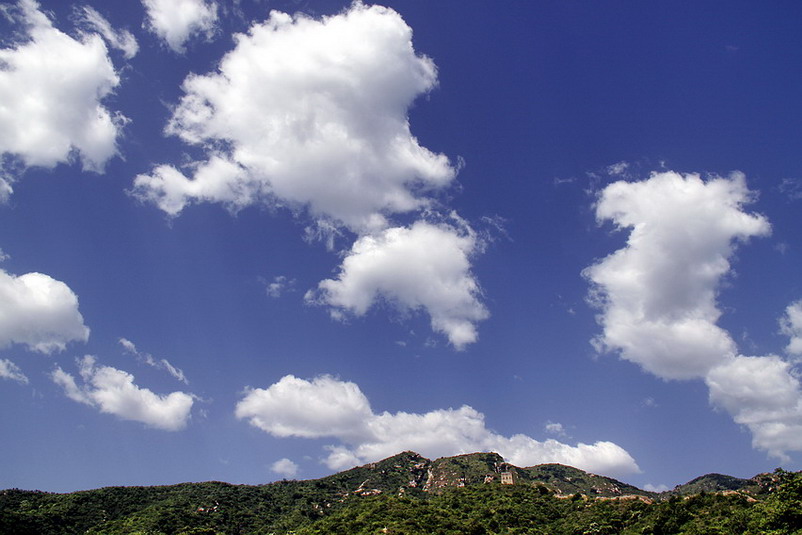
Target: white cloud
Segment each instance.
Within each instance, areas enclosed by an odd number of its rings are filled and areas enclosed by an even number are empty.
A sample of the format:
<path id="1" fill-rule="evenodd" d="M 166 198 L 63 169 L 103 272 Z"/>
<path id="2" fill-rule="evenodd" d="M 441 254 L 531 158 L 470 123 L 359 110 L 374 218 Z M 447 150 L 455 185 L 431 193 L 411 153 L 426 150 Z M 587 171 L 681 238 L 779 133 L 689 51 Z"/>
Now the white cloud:
<path id="1" fill-rule="evenodd" d="M 786 195 L 789 199 L 793 200 L 797 200 L 802 199 L 802 180 L 798 179 L 790 178 L 784 178 L 779 186 L 779 190 Z"/>
<path id="2" fill-rule="evenodd" d="M 238 209 L 253 203 L 259 194 L 258 188 L 251 188 L 244 182 L 247 178 L 240 166 L 220 156 L 213 156 L 206 162 L 193 164 L 194 177 L 190 180 L 180 171 L 169 165 L 158 165 L 151 175 L 140 175 L 136 177 L 134 195 L 141 200 L 155 203 L 164 211 L 171 215 L 176 215 L 182 210 L 189 200 L 225 202 L 231 209 Z"/>
<path id="3" fill-rule="evenodd" d="M 130 353 L 134 354 L 138 354 L 138 352 L 134 343 L 124 338 L 120 338 L 119 341 L 120 345 L 122 345 L 124 349 Z"/>
<path id="4" fill-rule="evenodd" d="M 752 198 L 742 174 L 704 181 L 698 176 L 664 172 L 637 183 L 618 182 L 605 188 L 596 207 L 598 220 L 611 220 L 620 228 L 632 228 L 626 247 L 617 251 L 585 271 L 585 276 L 594 284 L 595 300 L 602 310 L 600 321 L 605 331 L 596 342 L 603 348 L 620 351 L 623 358 L 638 363 L 646 370 L 665 379 L 704 378 L 709 390 L 710 403 L 729 412 L 735 422 L 749 429 L 754 447 L 785 460 L 787 451 L 802 451 L 802 389 L 796 372 L 789 363 L 774 355 L 760 357 L 739 355 L 734 341 L 728 332 L 716 325 L 720 313 L 716 302 L 718 283 L 730 270 L 729 260 L 737 241 L 769 234 L 770 226 L 766 218 L 741 210 Z M 782 332 L 791 338 L 786 352 L 795 356 L 802 353 L 802 301 L 788 306 L 780 323 Z"/>
<path id="5" fill-rule="evenodd" d="M 124 338 L 120 338 L 119 342 L 127 352 L 135 356 L 139 361 L 144 363 L 149 366 L 167 371 L 172 376 L 179 381 L 187 385 L 189 384 L 182 370 L 173 366 L 170 362 L 165 359 L 156 359 L 150 354 L 138 351 L 134 343 Z"/>
<path id="6" fill-rule="evenodd" d="M 640 468 L 628 452 L 620 446 L 610 441 L 597 441 L 592 444 L 578 443 L 575 447 L 551 438 L 541 442 L 520 433 L 508 438 L 492 433 L 483 449 L 487 451 L 497 451 L 510 462 L 518 466 L 529 466 L 545 463 L 559 463 L 579 468 L 592 473 L 616 477 L 640 472 Z"/>
<path id="7" fill-rule="evenodd" d="M 0 378 L 12 380 L 24 384 L 28 384 L 29 380 L 28 379 L 17 365 L 7 359 L 0 359 Z"/>
<path id="8" fill-rule="evenodd" d="M 274 277 L 273 282 L 265 282 L 265 289 L 266 293 L 269 297 L 276 298 L 280 297 L 284 292 L 293 288 L 295 284 L 295 280 L 282 275 Z"/>
<path id="9" fill-rule="evenodd" d="M 659 493 L 669 491 L 669 487 L 663 484 L 659 484 L 655 485 L 650 483 L 648 483 L 644 486 L 644 490 L 651 492 Z"/>
<path id="10" fill-rule="evenodd" d="M 291 460 L 287 458 L 283 458 L 271 464 L 271 470 L 276 473 L 288 478 L 292 478 L 296 476 L 299 468 L 298 465 Z"/>
<path id="11" fill-rule="evenodd" d="M 194 35 L 202 35 L 209 39 L 213 35 L 217 18 L 217 3 L 213 1 L 209 2 L 202 0 L 141 0 L 147 12 L 149 29 L 165 41 L 174 52 L 182 54 L 185 50 L 185 42 Z"/>
<path id="12" fill-rule="evenodd" d="M 623 161 L 613 164 L 609 165 L 606 170 L 609 175 L 626 177 L 625 176 L 630 167 L 630 163 Z"/>
<path id="13" fill-rule="evenodd" d="M 373 415 L 368 401 L 355 383 L 343 382 L 329 376 L 317 377 L 311 382 L 288 375 L 267 389 L 247 389 L 244 397 L 237 405 L 235 415 L 240 419 L 247 418 L 251 424 L 275 436 L 284 437 L 296 436 L 306 438 L 317 438 L 330 436 L 343 437 L 356 440 L 367 435 L 369 431 L 362 425 Z"/>
<path id="14" fill-rule="evenodd" d="M 636 363 L 657 376 L 668 379 L 704 377 L 708 370 L 736 354 L 735 344 L 727 332 L 715 325 L 720 315 L 716 301 L 719 282 L 730 270 L 729 260 L 734 250 L 734 242 L 768 234 L 771 226 L 763 216 L 743 212 L 742 207 L 753 199 L 743 175 L 735 172 L 728 178 L 714 177 L 704 182 L 698 175 L 662 171 L 641 182 L 616 182 L 603 189 L 596 206 L 596 216 L 600 222 L 610 220 L 620 229 L 631 228 L 626 246 L 586 269 L 583 274 L 593 285 L 592 298 L 602 312 L 599 319 L 604 331 L 596 340 L 597 347 L 607 350 L 618 350 L 623 358 Z"/>
<path id="15" fill-rule="evenodd" d="M 566 430 L 562 424 L 557 422 L 552 422 L 548 421 L 544 427 L 546 432 L 552 434 L 559 436 L 567 436 Z"/>
<path id="16" fill-rule="evenodd" d="M 86 341 L 89 336 L 89 328 L 84 325 L 83 318 L 78 309 L 78 298 L 66 284 L 41 273 L 28 273 L 17 277 L 0 269 L 0 348 L 15 344 L 22 344 L 35 351 L 47 353 L 65 349 L 67 343 L 74 341 Z"/>
<path id="17" fill-rule="evenodd" d="M 84 6 L 81 11 L 80 17 L 90 30 L 100 34 L 107 42 L 110 46 L 123 52 L 126 59 L 131 59 L 137 54 L 139 47 L 136 40 L 131 32 L 124 30 L 116 30 L 111 25 L 101 14 L 94 9 L 88 6 Z"/>
<path id="18" fill-rule="evenodd" d="M 343 261 L 339 278 L 325 280 L 319 283 L 318 290 L 307 294 L 307 300 L 332 307 L 332 314 L 336 316 L 348 311 L 361 317 L 376 303 L 382 301 L 403 311 L 423 309 L 430 315 L 433 330 L 444 333 L 455 348 L 460 349 L 477 340 L 476 323 L 488 317 L 488 312 L 479 299 L 481 291 L 470 269 L 470 258 L 481 246 L 473 232 L 464 224 L 459 228 L 443 224 L 439 225 L 418 221 L 410 227 L 389 228 L 380 233 L 359 238 Z"/>
<path id="19" fill-rule="evenodd" d="M 0 176 L 0 203 L 4 203 L 7 202 L 13 192 L 13 188 L 11 184 L 14 178 L 4 171 L 0 165 L 0 173 L 5 174 L 6 177 Z"/>
<path id="20" fill-rule="evenodd" d="M 789 343 L 786 348 L 786 352 L 790 355 L 797 357 L 802 357 L 802 300 L 793 303 L 786 308 L 785 315 L 780 319 L 781 332 L 790 338 Z"/>
<path id="21" fill-rule="evenodd" d="M 79 41 L 56 29 L 34 0 L 20 0 L 14 13 L 18 22 L 25 26 L 27 39 L 14 47 L 0 49 L 0 103 L 0 151 L 4 159 L 10 157 L 18 158 L 27 166 L 51 167 L 79 158 L 84 169 L 101 172 L 108 160 L 117 153 L 116 139 L 126 119 L 109 111 L 100 103 L 120 83 L 102 38 L 96 34 L 84 34 Z M 11 194 L 12 177 L 7 174 L 0 182 L 0 200 Z"/>
<path id="22" fill-rule="evenodd" d="M 799 380 L 789 364 L 776 356 L 755 357 L 739 356 L 730 359 L 710 371 L 706 379 L 710 392 L 710 399 L 713 404 L 727 410 L 736 422 L 747 427 L 753 435 L 753 446 L 767 451 L 771 455 L 786 460 L 786 451 L 802 451 L 802 393 Z"/>
<path id="23" fill-rule="evenodd" d="M 171 431 L 183 429 L 187 425 L 194 400 L 193 395 L 182 392 L 173 392 L 167 395 L 158 395 L 147 389 L 134 385 L 134 378 L 131 374 L 109 366 L 97 366 L 95 357 L 85 356 L 78 361 L 82 385 L 78 384 L 73 376 L 65 372 L 58 366 L 51 375 L 52 380 L 63 388 L 67 397 L 73 400 L 96 408 L 104 413 L 113 414 L 123 419 L 140 422 L 155 428 Z"/>
<path id="24" fill-rule="evenodd" d="M 457 409 L 439 409 L 422 414 L 399 412 L 374 414 L 367 399 L 356 384 L 325 376 L 308 381 L 288 375 L 266 389 L 249 389 L 236 407 L 236 417 L 247 419 L 254 426 L 278 437 L 335 438 L 341 443 L 328 446 L 326 464 L 333 469 L 343 469 L 358 464 L 379 460 L 405 450 L 412 450 L 431 458 L 480 451 L 496 451 L 511 462 L 522 466 L 551 462 L 566 463 L 598 474 L 621 475 L 640 471 L 634 460 L 622 447 L 610 442 L 600 442 L 571 446 L 551 439 L 541 442 L 524 435 L 505 437 L 494 433 L 485 426 L 484 415 L 467 405 Z"/>
<path id="25" fill-rule="evenodd" d="M 206 158 L 178 168 L 170 164 L 156 165 L 150 173 L 136 176 L 131 194 L 175 217 L 191 202 L 218 202 L 235 211 L 254 204 L 283 207 L 311 216 L 306 237 L 325 240 L 330 250 L 346 228 L 359 236 L 344 263 L 338 279 L 323 281 L 310 300 L 331 306 L 335 317 L 348 312 L 361 316 L 376 301 L 388 302 L 402 310 L 426 310 L 436 331 L 444 333 L 457 349 L 477 340 L 476 323 L 487 317 L 468 258 L 480 247 L 473 232 L 463 222 L 460 229 L 420 222 L 409 228 L 393 227 L 390 216 L 435 208 L 434 191 L 451 185 L 458 169 L 446 157 L 423 148 L 411 132 L 407 112 L 416 98 L 436 87 L 436 67 L 430 58 L 416 54 L 412 44 L 412 30 L 393 9 L 356 2 L 340 14 L 318 19 L 273 11 L 268 19 L 235 38 L 236 46 L 223 57 L 216 72 L 190 76 L 183 82 L 184 93 L 165 131 L 206 150 Z M 407 272 L 401 279 L 392 280 L 403 271 L 387 264 L 397 255 L 418 245 L 426 247 L 426 254 L 414 252 L 422 263 L 401 259 Z M 287 281 L 278 278 L 267 286 L 268 295 L 279 295 Z"/>
<path id="26" fill-rule="evenodd" d="M 377 231 L 387 226 L 386 215 L 415 211 L 432 204 L 426 193 L 451 184 L 456 172 L 447 158 L 424 149 L 410 132 L 407 111 L 416 97 L 431 90 L 436 85 L 436 69 L 431 59 L 416 54 L 411 43 L 412 31 L 395 11 L 379 6 L 366 6 L 357 2 L 341 14 L 317 20 L 273 11 L 266 22 L 254 24 L 248 33 L 236 36 L 236 47 L 223 58 L 216 73 L 188 76 L 183 85 L 185 93 L 165 131 L 208 150 L 208 161 L 193 164 L 183 171 L 169 165 L 157 165 L 150 175 L 138 175 L 134 183 L 134 194 L 174 216 L 191 202 L 220 202 L 235 210 L 257 202 L 309 211 L 313 218 L 332 221 L 358 232 Z"/>

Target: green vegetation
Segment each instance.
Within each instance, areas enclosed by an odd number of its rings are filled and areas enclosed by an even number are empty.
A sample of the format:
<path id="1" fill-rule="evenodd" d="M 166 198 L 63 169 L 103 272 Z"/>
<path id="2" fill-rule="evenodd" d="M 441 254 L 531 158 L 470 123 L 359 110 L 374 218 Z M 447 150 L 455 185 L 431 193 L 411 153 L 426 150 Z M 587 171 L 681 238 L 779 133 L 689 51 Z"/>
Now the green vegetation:
<path id="1" fill-rule="evenodd" d="M 764 487 L 769 488 L 773 482 L 770 475 L 765 474 L 749 480 L 742 479 L 720 474 L 707 474 L 677 487 L 668 494 L 673 495 L 682 495 L 697 494 L 706 492 L 733 491 L 745 491 L 753 495 L 763 492 Z"/>
<path id="2" fill-rule="evenodd" d="M 676 497 L 652 503 L 638 499 L 590 499 L 578 494 L 566 499 L 557 497 L 540 487 L 487 485 L 452 489 L 424 500 L 384 496 L 366 498 L 298 530 L 298 535 L 317 535 L 330 534 L 353 535 L 383 533 L 403 535 L 419 534 L 456 535 L 463 534 L 624 535 L 646 534 L 657 535 L 676 534 L 699 535 L 730 534 L 783 534 L 802 533 L 799 507 L 795 511 L 796 518 L 791 518 L 792 505 L 776 515 L 782 520 L 775 531 L 767 531 L 763 505 L 770 502 L 756 502 L 747 496 L 736 494 L 703 494 L 687 497 Z M 793 476 L 798 483 L 802 480 L 798 474 Z"/>
<path id="3" fill-rule="evenodd" d="M 214 482 L 155 487 L 118 487 L 63 494 L 16 490 L 0 491 L 0 534 L 170 534 L 193 535 L 294 533 L 298 535 L 419 534 L 542 534 L 557 535 L 652 534 L 748 534 L 802 534 L 802 474 L 780 471 L 745 480 L 716 475 L 704 476 L 663 495 L 644 492 L 611 479 L 594 476 L 570 467 L 551 465 L 521 469 L 507 464 L 494 454 L 474 454 L 431 461 L 410 452 L 314 481 L 284 481 L 262 486 L 245 486 Z M 499 478 L 487 477 L 516 471 L 516 485 L 502 485 Z"/>

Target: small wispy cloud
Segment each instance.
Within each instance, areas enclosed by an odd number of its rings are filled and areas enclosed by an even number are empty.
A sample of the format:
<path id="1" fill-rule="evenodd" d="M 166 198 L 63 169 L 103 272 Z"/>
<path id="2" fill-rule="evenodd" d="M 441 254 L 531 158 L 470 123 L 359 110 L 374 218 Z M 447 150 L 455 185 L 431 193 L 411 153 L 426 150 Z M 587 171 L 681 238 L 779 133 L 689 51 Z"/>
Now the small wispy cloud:
<path id="1" fill-rule="evenodd" d="M 95 32 L 101 35 L 106 42 L 113 48 L 122 51 L 126 59 L 131 59 L 137 54 L 139 47 L 135 37 L 128 30 L 118 30 L 113 28 L 109 22 L 96 10 L 88 6 L 84 6 L 81 10 L 77 10 L 77 16 L 84 27 L 91 32 Z"/>
<path id="2" fill-rule="evenodd" d="M 263 279 L 262 281 L 265 285 L 265 291 L 267 295 L 272 298 L 278 298 L 284 293 L 290 291 L 294 291 L 296 280 L 283 275 L 280 275 L 273 278 L 273 280 L 269 282 Z"/>
<path id="3" fill-rule="evenodd" d="M 188 386 L 189 383 L 182 370 L 174 366 L 165 359 L 156 359 L 150 354 L 139 351 L 133 342 L 124 338 L 120 338 L 118 342 L 122 345 L 126 352 L 136 357 L 137 360 L 149 366 L 166 371 L 177 380 Z"/>
<path id="4" fill-rule="evenodd" d="M 791 200 L 798 200 L 802 199 L 802 180 L 794 178 L 784 178 L 779 187 L 780 192 L 786 195 Z"/>
<path id="5" fill-rule="evenodd" d="M 630 163 L 623 161 L 622 161 L 609 165 L 606 169 L 608 174 L 613 176 L 626 177 L 627 172 L 630 168 Z"/>
<path id="6" fill-rule="evenodd" d="M 508 220 L 498 215 L 493 216 L 484 216 L 480 218 L 485 228 L 481 232 L 483 240 L 487 243 L 493 243 L 500 237 L 509 242 L 513 241 L 507 229 Z"/>
<path id="7" fill-rule="evenodd" d="M 29 380 L 24 374 L 18 366 L 9 360 L 5 359 L 0 359 L 0 378 L 16 381 L 21 384 L 28 384 Z"/>
<path id="8" fill-rule="evenodd" d="M 567 437 L 568 435 L 564 427 L 561 423 L 548 421 L 544 427 L 545 431 L 550 434 L 561 437 Z"/>

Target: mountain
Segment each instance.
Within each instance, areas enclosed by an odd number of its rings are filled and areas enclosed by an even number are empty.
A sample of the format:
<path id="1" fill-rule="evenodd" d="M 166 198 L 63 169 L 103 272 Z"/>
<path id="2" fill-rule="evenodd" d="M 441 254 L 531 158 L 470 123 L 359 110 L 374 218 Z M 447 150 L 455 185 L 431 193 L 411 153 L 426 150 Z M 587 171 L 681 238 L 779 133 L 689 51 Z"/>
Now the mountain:
<path id="1" fill-rule="evenodd" d="M 613 479 L 559 464 L 549 464 L 520 468 L 507 463 L 496 453 L 476 453 L 430 460 L 412 452 L 405 453 L 316 480 L 279 482 L 255 486 L 211 482 L 152 487 L 114 487 L 63 494 L 11 489 L 0 492 L 0 534 L 130 533 L 181 534 L 258 533 L 377 533 L 369 530 L 383 522 L 407 528 L 396 533 L 435 532 L 434 525 L 452 526 L 441 533 L 464 533 L 469 523 L 484 527 L 476 533 L 493 533 L 503 516 L 507 526 L 551 525 L 549 533 L 573 533 L 571 526 L 602 521 L 623 529 L 627 522 L 640 525 L 652 518 L 664 523 L 678 515 L 686 522 L 695 521 L 700 511 L 712 508 L 708 521 L 717 517 L 737 532 L 745 532 L 746 524 L 735 530 L 731 523 L 751 518 L 746 514 L 757 500 L 771 501 L 774 489 L 781 487 L 786 473 L 766 474 L 747 480 L 716 474 L 705 475 L 666 493 L 654 494 Z M 678 509 L 697 508 L 683 516 Z M 528 529 L 519 533 L 538 533 Z"/>
<path id="2" fill-rule="evenodd" d="M 771 490 L 777 483 L 776 477 L 771 474 L 760 474 L 750 479 L 743 479 L 721 474 L 711 473 L 694 479 L 687 483 L 678 486 L 664 494 L 669 496 L 674 495 L 692 495 L 707 492 L 740 492 L 754 496 L 765 494 Z"/>
<path id="3" fill-rule="evenodd" d="M 591 474 L 573 467 L 557 464 L 545 464 L 532 467 L 520 468 L 508 463 L 497 453 L 475 453 L 441 458 L 431 461 L 414 452 L 405 452 L 378 462 L 358 467 L 318 480 L 317 485 L 328 488 L 337 488 L 343 498 L 349 495 L 369 496 L 384 493 L 437 493 L 449 488 L 483 484 L 504 484 L 503 478 L 511 484 L 542 485 L 559 496 L 578 493 L 593 497 L 613 497 L 631 495 L 654 497 L 658 495 L 608 477 Z"/>
<path id="4" fill-rule="evenodd" d="M 502 457 L 495 453 L 474 453 L 438 459 L 430 463 L 427 480 L 423 486 L 424 491 L 436 492 L 445 488 L 488 483 L 504 483 L 502 477 L 511 484 L 542 485 L 559 495 L 579 493 L 591 496 L 613 497 L 627 495 L 638 495 L 651 497 L 655 494 L 610 478 L 591 474 L 573 467 L 557 464 L 543 464 L 532 467 L 520 468 L 504 461 Z"/>

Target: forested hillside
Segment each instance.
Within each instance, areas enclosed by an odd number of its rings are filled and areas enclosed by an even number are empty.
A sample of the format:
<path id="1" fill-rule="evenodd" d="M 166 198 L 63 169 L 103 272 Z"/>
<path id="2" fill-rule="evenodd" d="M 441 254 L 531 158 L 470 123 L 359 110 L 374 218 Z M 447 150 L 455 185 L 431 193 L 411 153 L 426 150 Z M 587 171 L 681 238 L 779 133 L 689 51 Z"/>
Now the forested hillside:
<path id="1" fill-rule="evenodd" d="M 543 465 L 526 468 L 513 467 L 494 454 L 471 454 L 431 461 L 409 451 L 391 458 L 316 480 L 279 482 L 258 486 L 234 485 L 217 482 L 194 483 L 157 487 L 114 487 L 64 494 L 12 489 L 0 491 L 0 534 L 285 534 L 450 534 L 779 534 L 802 533 L 802 473 L 778 471 L 746 480 L 711 473 L 663 494 L 650 493 L 611 479 L 561 465 Z"/>

